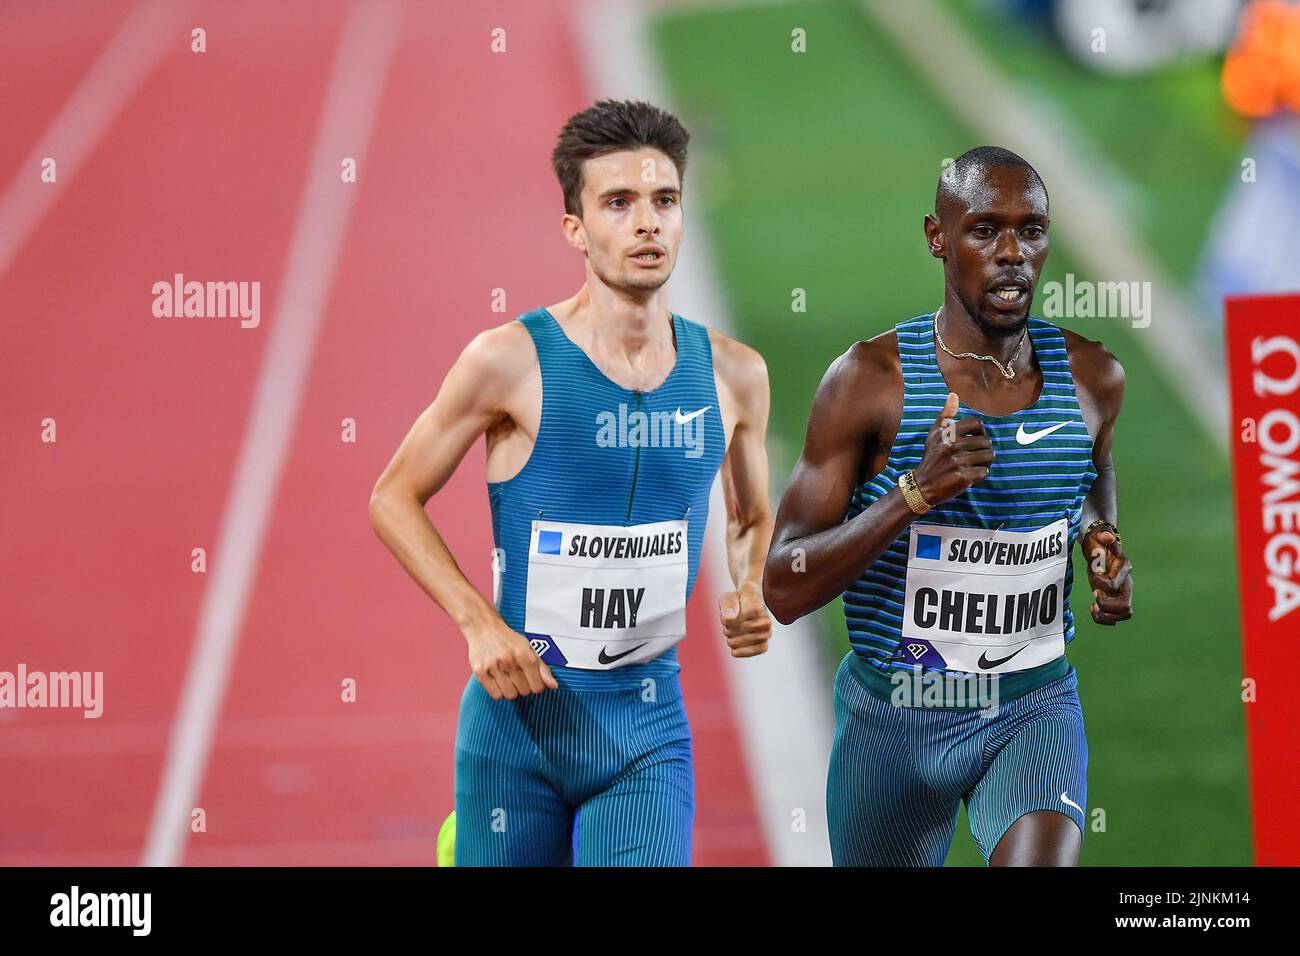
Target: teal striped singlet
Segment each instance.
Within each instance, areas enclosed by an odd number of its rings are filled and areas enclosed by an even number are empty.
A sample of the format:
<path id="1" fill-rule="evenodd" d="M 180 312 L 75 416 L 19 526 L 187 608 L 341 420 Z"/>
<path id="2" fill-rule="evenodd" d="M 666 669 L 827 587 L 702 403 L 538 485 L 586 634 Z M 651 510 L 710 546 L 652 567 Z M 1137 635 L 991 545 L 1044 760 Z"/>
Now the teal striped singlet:
<path id="1" fill-rule="evenodd" d="M 974 629 L 1015 627 L 1017 609 L 991 603 L 980 608 L 942 607 L 931 591 L 925 603 L 915 594 L 912 607 L 906 605 L 908 566 L 913 534 L 922 534 L 916 554 L 939 558 L 940 537 L 924 534 L 927 529 L 942 533 L 943 557 L 952 542 L 942 527 L 1007 532 L 1033 532 L 1064 519 L 1067 529 L 1063 591 L 1050 597 L 1062 607 L 1060 655 L 1019 671 L 1008 665 L 1002 676 L 1004 694 L 1012 695 L 1065 673 L 1064 647 L 1076 634 L 1069 599 L 1073 574 L 1069 559 L 1078 536 L 1082 505 L 1097 475 L 1092 459 L 1092 442 L 1077 399 L 1064 337 L 1053 324 L 1030 316 L 1027 329 L 1043 376 L 1041 394 L 1029 407 L 1005 416 L 986 415 L 961 403 L 957 416 L 982 418 L 996 456 L 986 479 L 916 519 L 842 595 L 850 643 L 863 673 L 881 678 L 899 670 L 929 674 L 968 673 L 977 668 L 955 668 L 931 642 L 903 636 L 905 615 L 932 621 L 943 612 L 947 623 L 959 631 L 967 621 L 976 621 Z M 900 475 L 921 463 L 925 441 L 950 392 L 937 362 L 933 312 L 898 323 L 896 328 L 904 389 L 903 414 L 885 469 L 856 489 L 845 516 L 850 520 L 895 487 Z M 887 694 L 889 681 L 876 681 Z"/>

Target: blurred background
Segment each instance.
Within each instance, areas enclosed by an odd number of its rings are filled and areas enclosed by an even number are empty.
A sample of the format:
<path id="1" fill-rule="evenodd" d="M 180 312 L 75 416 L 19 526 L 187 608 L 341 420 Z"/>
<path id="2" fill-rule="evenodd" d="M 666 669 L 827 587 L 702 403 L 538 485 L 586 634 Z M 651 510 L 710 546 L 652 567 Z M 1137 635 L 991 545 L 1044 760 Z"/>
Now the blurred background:
<path id="1" fill-rule="evenodd" d="M 1122 528 L 1134 568 L 1135 619 L 1118 628 L 1100 628 L 1088 621 L 1086 589 L 1075 593 L 1076 619 L 1085 621 L 1068 654 L 1078 670 L 1090 747 L 1089 809 L 1104 808 L 1106 831 L 1087 835 L 1080 860 L 1086 864 L 1243 864 L 1251 862 L 1229 465 L 1224 448 L 1222 299 L 1225 294 L 1300 289 L 1300 8 L 1276 3 L 1196 2 L 994 2 L 988 0 L 915 3 L 827 2 L 691 7 L 657 19 L 654 31 L 676 103 L 693 129 L 693 189 L 703 196 L 720 273 L 741 335 L 768 357 L 773 393 L 773 435 L 787 464 L 797 456 L 813 391 L 830 361 L 851 343 L 939 305 L 942 293 L 941 267 L 925 250 L 922 230 L 942 161 L 983 142 L 1007 146 L 1037 165 L 1052 198 L 1053 248 L 1039 288 L 1072 272 L 1077 280 L 1150 281 L 1154 316 L 1146 329 L 1115 317 L 1051 319 L 1105 345 L 1125 364 L 1128 390 L 1114 445 Z M 848 644 L 838 601 L 820 614 L 828 668 Z M 983 863 L 961 827 L 949 862 Z M 786 55 L 794 27 L 807 30 L 807 54 Z M 1109 219 L 1071 222 L 1089 202 L 1105 209 Z M 791 289 L 807 289 L 807 314 L 791 313 Z M 1195 352 L 1187 364 L 1163 333 L 1182 338 Z M 1243 181 L 1248 157 L 1261 172 Z M 1104 30 L 1105 49 L 1094 52 L 1097 29 Z"/>
<path id="2" fill-rule="evenodd" d="M 799 452 L 811 397 L 827 365 L 850 345 L 940 304 L 943 277 L 921 234 L 944 161 L 985 142 L 1013 148 L 1038 168 L 1052 196 L 1053 248 L 1043 282 L 1150 282 L 1150 320 L 1034 312 L 1108 346 L 1127 368 L 1127 398 L 1115 439 L 1121 526 L 1135 570 L 1135 619 L 1114 630 L 1093 625 L 1076 588 L 1080 632 L 1068 653 L 1078 670 L 1090 751 L 1086 865 L 1246 865 L 1252 860 L 1229 474 L 1222 323 L 1224 295 L 1296 290 L 1300 218 L 1300 6 L 1275 0 L 942 0 L 398 2 L 110 2 L 0 3 L 0 424 L 0 670 L 103 672 L 103 717 L 66 709 L 0 709 L 0 865 L 432 864 L 434 832 L 452 806 L 452 742 L 467 666 L 462 639 L 375 539 L 365 512 L 371 485 L 461 349 L 476 332 L 572 294 L 583 270 L 560 236 L 561 199 L 548 156 L 563 120 L 601 95 L 647 97 L 677 112 L 693 135 L 686 181 L 687 237 L 670 299 L 675 311 L 731 332 L 765 354 L 771 380 L 773 493 Z M 697 742 L 697 864 L 828 863 L 823 804 L 833 668 L 848 646 L 838 601 L 775 640 L 770 660 L 731 662 L 716 631 L 716 594 L 727 588 L 714 517 L 713 544 L 690 608 L 682 675 Z M 492 547 L 480 444 L 428 511 L 472 581 L 490 594 Z M 260 318 L 156 316 L 153 286 L 183 280 L 260 283 Z M 949 864 L 983 865 L 962 818 Z"/>

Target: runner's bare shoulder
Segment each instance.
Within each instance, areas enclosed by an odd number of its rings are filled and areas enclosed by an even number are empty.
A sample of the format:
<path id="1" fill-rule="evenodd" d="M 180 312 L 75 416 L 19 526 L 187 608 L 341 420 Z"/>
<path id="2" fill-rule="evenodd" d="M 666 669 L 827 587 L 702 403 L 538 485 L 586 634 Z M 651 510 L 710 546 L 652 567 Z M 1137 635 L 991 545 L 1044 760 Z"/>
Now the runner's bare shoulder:
<path id="1" fill-rule="evenodd" d="M 1099 340 L 1092 340 L 1063 327 L 1057 327 L 1064 337 L 1072 375 L 1077 383 L 1083 384 L 1092 395 L 1101 396 L 1122 388 L 1125 376 L 1122 364 Z"/>
<path id="2" fill-rule="evenodd" d="M 901 384 L 901 368 L 896 329 L 890 328 L 869 339 L 856 341 L 845 354 L 855 366 L 857 374 L 875 380 L 880 383 L 896 380 Z"/>
<path id="3" fill-rule="evenodd" d="M 768 379 L 766 363 L 761 354 L 753 348 L 709 327 L 708 332 L 715 374 L 734 394 L 745 396 L 760 390 L 766 395 Z"/>
<path id="4" fill-rule="evenodd" d="M 861 430 L 868 435 L 895 431 L 901 418 L 903 399 L 903 382 L 896 330 L 891 328 L 869 339 L 857 341 L 831 364 L 819 389 L 819 401 L 824 391 L 826 397 L 860 417 Z"/>
<path id="5" fill-rule="evenodd" d="M 479 333 L 465 348 L 452 371 L 465 383 L 474 387 L 482 400 L 500 404 L 511 394 L 536 382 L 541 376 L 536 350 L 528 330 L 519 321 L 512 321 Z"/>

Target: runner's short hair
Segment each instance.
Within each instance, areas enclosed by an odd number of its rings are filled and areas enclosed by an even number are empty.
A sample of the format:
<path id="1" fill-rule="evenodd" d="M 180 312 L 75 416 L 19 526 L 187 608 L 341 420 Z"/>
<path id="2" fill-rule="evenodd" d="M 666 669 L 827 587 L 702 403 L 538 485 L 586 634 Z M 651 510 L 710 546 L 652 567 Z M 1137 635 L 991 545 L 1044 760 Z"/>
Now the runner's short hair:
<path id="1" fill-rule="evenodd" d="M 966 151 L 942 171 L 936 188 L 935 207 L 936 215 L 945 193 L 954 196 L 962 192 L 974 173 L 982 173 L 992 168 L 1007 167 L 1027 170 L 1031 175 L 1031 179 L 1042 189 L 1046 199 L 1048 194 L 1041 177 L 1031 164 L 1021 156 L 1005 148 L 996 146 L 979 146 Z"/>
<path id="2" fill-rule="evenodd" d="M 647 102 L 603 100 L 570 117 L 559 134 L 552 156 L 552 165 L 563 192 L 566 213 L 582 217 L 581 194 L 583 186 L 583 165 L 586 160 L 613 152 L 651 147 L 660 150 L 674 163 L 680 178 L 684 179 L 689 134 L 674 115 Z"/>

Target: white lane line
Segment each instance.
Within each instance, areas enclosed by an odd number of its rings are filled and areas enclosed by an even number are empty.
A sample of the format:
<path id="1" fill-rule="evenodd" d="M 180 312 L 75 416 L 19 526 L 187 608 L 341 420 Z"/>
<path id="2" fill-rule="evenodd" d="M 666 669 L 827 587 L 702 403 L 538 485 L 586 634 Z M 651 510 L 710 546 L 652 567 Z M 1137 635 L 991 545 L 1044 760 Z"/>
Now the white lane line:
<path id="1" fill-rule="evenodd" d="M 1018 152 L 1033 164 L 1047 182 L 1051 199 L 1053 232 L 1062 236 L 1080 267 L 1100 281 L 1150 281 L 1154 300 L 1150 326 L 1132 330 L 1134 337 L 1211 443 L 1226 454 L 1229 431 L 1226 377 L 1218 349 L 1206 344 L 1200 330 L 1210 326 L 1197 318 L 1197 309 L 1171 274 L 1151 255 L 1125 210 L 1123 187 L 1105 174 L 1104 164 L 1088 160 L 1082 137 L 1019 84 L 1011 82 L 932 0 L 898 3 L 887 0 L 859 0 L 860 6 L 956 114 L 968 122 L 981 138 Z M 1080 334 L 1097 335 L 1095 322 L 1113 320 L 1083 320 Z"/>
<path id="2" fill-rule="evenodd" d="M 711 641 L 720 656 L 756 796 L 761 825 L 773 862 L 783 866 L 830 865 L 825 789 L 833 727 L 830 680 L 819 660 L 820 636 L 808 618 L 786 627 L 774 622 L 774 636 L 765 655 L 742 661 L 732 659 L 721 641 Z M 580 5 L 576 22 L 578 46 L 587 74 L 589 93 L 598 98 L 638 98 L 671 109 L 670 100 L 650 44 L 647 10 L 639 0 L 616 0 Z M 675 311 L 731 335 L 733 326 L 718 282 L 704 221 L 691 224 L 688 250 L 679 260 L 670 284 Z M 714 482 L 704 552 L 710 579 L 717 589 L 731 582 L 725 552 L 725 510 L 720 482 Z M 695 185 L 691 186 L 695 208 L 704 208 Z M 776 474 L 789 473 L 770 453 Z"/>
<path id="3" fill-rule="evenodd" d="M 349 8 L 335 56 L 286 263 L 282 292 L 270 319 L 270 335 L 214 553 L 214 567 L 200 609 L 197 633 L 142 860 L 142 865 L 176 865 L 181 861 L 189 831 L 189 817 L 200 789 L 255 575 L 270 511 L 292 438 L 305 380 L 357 187 L 339 182 L 341 157 L 355 157 L 364 177 L 363 161 L 400 28 L 402 3 L 357 0 Z"/>
<path id="4" fill-rule="evenodd" d="M 356 866 L 359 859 L 369 866 L 433 865 L 433 835 L 400 836 L 334 840 L 316 839 L 305 842 L 276 842 L 209 845 L 195 851 L 197 866 L 239 866 L 254 867 L 281 866 Z M 119 867 L 130 866 L 131 850 L 77 851 L 43 851 L 0 854 L 0 868 L 25 867 Z"/>
<path id="5" fill-rule="evenodd" d="M 185 29 L 193 4 L 190 0 L 143 0 L 130 11 L 30 153 L 23 160 L 0 200 L 0 277 L 4 273 L 112 123 L 165 55 L 189 49 Z M 55 183 L 41 181 L 41 162 L 47 157 L 55 159 L 57 176 Z"/>
<path id="6" fill-rule="evenodd" d="M 433 740 L 453 741 L 457 710 L 375 714 L 359 717 L 345 714 L 290 717 L 285 716 L 226 718 L 222 724 L 223 747 L 230 750 L 310 750 L 349 747 L 391 747 L 407 744 L 426 746 Z M 34 724 L 29 727 L 8 727 L 0 735 L 0 761 L 61 759 L 70 757 L 111 759 L 127 754 L 155 755 L 165 744 L 172 725 L 169 720 L 105 723 L 88 731 L 70 723 Z"/>

